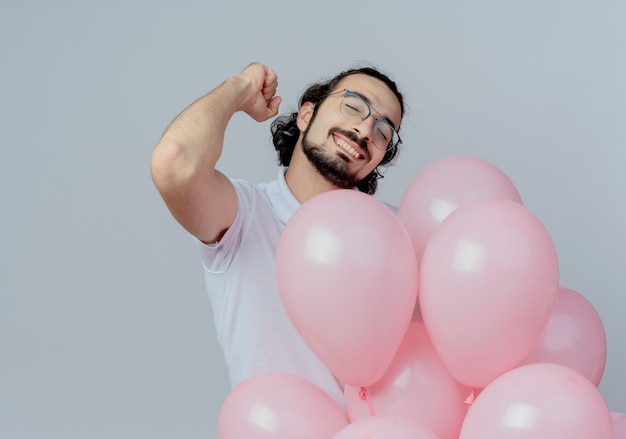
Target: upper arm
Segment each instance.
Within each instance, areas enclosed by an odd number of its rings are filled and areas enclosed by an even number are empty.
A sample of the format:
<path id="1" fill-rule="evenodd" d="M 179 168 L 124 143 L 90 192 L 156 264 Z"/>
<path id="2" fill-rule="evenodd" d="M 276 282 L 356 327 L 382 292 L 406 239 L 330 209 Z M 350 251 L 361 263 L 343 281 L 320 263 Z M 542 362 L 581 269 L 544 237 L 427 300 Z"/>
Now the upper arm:
<path id="1" fill-rule="evenodd" d="M 209 243 L 218 241 L 232 224 L 237 213 L 238 203 L 236 191 L 231 181 L 223 174 L 216 170 L 199 172 L 198 169 L 185 171 L 184 167 L 176 166 L 176 162 L 180 162 L 180 151 L 163 148 L 153 154 L 151 166 L 153 180 L 169 210 L 177 221 L 190 233 L 203 242 Z"/>

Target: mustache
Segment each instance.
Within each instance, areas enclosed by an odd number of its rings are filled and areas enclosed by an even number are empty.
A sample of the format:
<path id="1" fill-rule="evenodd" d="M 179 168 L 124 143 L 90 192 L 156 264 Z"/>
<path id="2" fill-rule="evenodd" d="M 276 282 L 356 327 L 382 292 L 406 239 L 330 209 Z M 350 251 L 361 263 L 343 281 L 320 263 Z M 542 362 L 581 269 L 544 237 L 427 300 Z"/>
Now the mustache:
<path id="1" fill-rule="evenodd" d="M 350 131 L 342 129 L 337 127 L 330 130 L 330 134 L 335 133 L 342 135 L 358 145 L 362 149 L 365 151 L 368 151 L 367 147 L 367 143 L 365 139 L 359 137 L 354 131 Z"/>

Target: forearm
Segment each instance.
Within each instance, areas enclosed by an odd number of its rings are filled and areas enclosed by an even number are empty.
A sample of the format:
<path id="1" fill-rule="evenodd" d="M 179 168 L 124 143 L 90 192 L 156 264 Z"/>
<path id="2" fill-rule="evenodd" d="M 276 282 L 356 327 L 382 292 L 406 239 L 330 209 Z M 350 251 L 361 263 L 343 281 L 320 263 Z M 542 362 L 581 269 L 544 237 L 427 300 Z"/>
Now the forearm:
<path id="1" fill-rule="evenodd" d="M 239 110 L 245 97 L 245 82 L 236 77 L 231 77 L 211 92 L 197 100 L 188 107 L 169 124 L 154 151 L 152 159 L 152 170 L 155 183 L 160 190 L 166 190 L 168 186 L 176 186 L 198 178 L 210 178 L 214 171 L 215 165 L 222 153 L 224 137 L 227 125 L 235 112 Z"/>

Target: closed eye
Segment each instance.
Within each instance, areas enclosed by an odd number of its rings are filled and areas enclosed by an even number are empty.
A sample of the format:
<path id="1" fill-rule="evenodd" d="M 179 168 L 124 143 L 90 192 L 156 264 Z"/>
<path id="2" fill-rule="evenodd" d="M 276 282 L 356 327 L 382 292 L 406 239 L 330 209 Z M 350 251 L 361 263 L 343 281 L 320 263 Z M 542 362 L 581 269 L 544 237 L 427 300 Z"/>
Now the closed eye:
<path id="1" fill-rule="evenodd" d="M 387 141 L 389 140 L 387 136 L 383 130 L 379 129 L 377 129 L 378 134 L 382 137 Z"/>
<path id="2" fill-rule="evenodd" d="M 348 103 L 344 103 L 344 107 L 346 107 L 348 111 L 349 111 L 356 114 L 362 114 L 362 111 L 358 108 L 355 106 L 351 105 Z"/>

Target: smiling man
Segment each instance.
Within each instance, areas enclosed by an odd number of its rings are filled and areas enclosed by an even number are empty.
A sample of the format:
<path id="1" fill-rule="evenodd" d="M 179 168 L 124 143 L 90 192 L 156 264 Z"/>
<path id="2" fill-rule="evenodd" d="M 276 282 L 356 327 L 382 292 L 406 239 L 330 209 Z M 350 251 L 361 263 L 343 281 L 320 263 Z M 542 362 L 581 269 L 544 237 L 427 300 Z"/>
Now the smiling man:
<path id="1" fill-rule="evenodd" d="M 281 166 L 276 180 L 262 185 L 228 178 L 214 167 L 222 153 L 225 130 L 235 112 L 242 111 L 261 123 L 277 115 L 281 99 L 276 93 L 278 83 L 276 74 L 264 64 L 253 63 L 189 106 L 168 126 L 153 153 L 151 165 L 153 180 L 171 213 L 184 228 L 195 237 L 203 263 L 207 290 L 211 301 L 218 338 L 224 353 L 232 387 L 255 374 L 274 371 L 289 372 L 305 378 L 328 393 L 339 405 L 343 407 L 343 389 L 322 362 L 311 352 L 292 325 L 282 306 L 276 284 L 274 258 L 280 235 L 287 221 L 300 205 L 315 195 L 334 189 L 355 188 L 372 195 L 375 191 L 380 174 L 378 168 L 390 163 L 396 156 L 401 141 L 398 133 L 404 110 L 403 98 L 394 81 L 372 67 L 347 70 L 327 81 L 314 84 L 304 92 L 297 112 L 276 118 L 272 123 L 272 135 Z"/>

